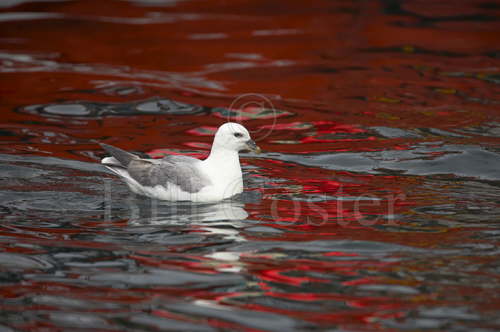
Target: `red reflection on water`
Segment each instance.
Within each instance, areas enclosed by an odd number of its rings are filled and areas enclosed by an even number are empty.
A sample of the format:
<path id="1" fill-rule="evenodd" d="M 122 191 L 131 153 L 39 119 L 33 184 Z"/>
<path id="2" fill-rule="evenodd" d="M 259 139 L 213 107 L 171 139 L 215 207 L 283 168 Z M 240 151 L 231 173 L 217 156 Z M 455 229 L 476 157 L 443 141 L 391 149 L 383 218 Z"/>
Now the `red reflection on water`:
<path id="1" fill-rule="evenodd" d="M 244 241 L 307 243 L 315 241 L 369 241 L 427 249 L 444 248 L 471 242 L 475 232 L 491 228 L 457 223 L 453 215 L 425 212 L 425 207 L 453 205 L 466 208 L 474 201 L 455 196 L 452 185 L 406 174 L 378 175 L 363 172 L 330 170 L 328 160 L 315 168 L 272 158 L 272 152 L 300 156 L 411 150 L 422 144 L 438 150 L 424 155 L 431 160 L 445 155 L 442 146 L 457 144 L 498 148 L 498 138 L 474 129 L 496 125 L 499 117 L 498 105 L 498 26 L 493 9 L 478 2 L 391 2 L 397 10 L 382 1 L 341 2 L 335 1 L 270 3 L 265 1 L 200 2 L 180 1 L 168 6 L 135 6 L 133 1 L 84 1 L 25 2 L 14 7 L 2 6 L 0 74 L 2 125 L 0 152 L 96 162 L 101 152 L 93 140 L 103 141 L 131 151 L 146 151 L 155 159 L 171 153 L 203 158 L 207 156 L 215 129 L 227 120 L 242 121 L 269 156 L 243 159 L 253 189 L 264 194 L 261 201 L 244 205 L 251 219 L 277 233 L 262 233 L 236 229 Z M 77 235 L 114 235 L 112 228 L 126 229 L 129 219 L 111 221 L 77 220 L 62 228 L 5 221 L 0 230 L 2 252 L 23 255 L 49 255 L 50 250 L 89 250 L 124 253 L 123 259 L 133 261 L 136 269 L 154 268 L 214 275 L 235 267 L 247 279 L 238 291 L 228 289 L 153 286 L 122 288 L 71 283 L 87 278 L 89 272 L 62 266 L 61 282 L 25 279 L 0 286 L 0 295 L 15 304 L 1 304 L 4 311 L 21 313 L 66 310 L 55 306 L 28 304 L 31 296 L 42 294 L 128 305 L 119 309 L 87 309 L 102 312 L 127 313 L 135 305 L 144 305 L 155 316 L 205 324 L 220 329 L 254 330 L 222 319 L 188 317 L 155 307 L 160 300 L 182 301 L 210 300 L 232 308 L 278 313 L 329 328 L 390 331 L 383 321 L 403 317 L 409 310 L 437 303 L 447 306 L 466 305 L 472 301 L 477 310 L 494 311 L 499 301 L 485 280 L 498 280 L 492 268 L 495 257 L 444 257 L 438 261 L 393 258 L 391 262 L 342 251 L 307 253 L 300 259 L 279 248 L 262 253 L 243 252 L 237 260 L 226 261 L 192 253 L 210 244 L 156 245 L 153 250 L 121 243 L 87 240 Z M 70 102 L 130 103 L 159 96 L 211 108 L 206 113 L 181 115 L 155 114 L 95 117 L 51 115 L 45 116 L 23 111 L 25 106 L 63 104 Z M 24 179 L 5 184 L 5 189 L 14 192 L 79 191 L 64 182 L 36 184 Z M 412 273 L 433 273 L 442 267 L 452 277 L 485 277 L 472 286 L 457 282 L 416 280 Z M 326 310 L 280 308 L 278 304 L 263 305 L 251 300 L 255 295 L 304 303 L 321 302 Z M 361 290 L 366 285 L 396 285 L 414 287 L 419 294 L 399 295 Z M 35 331 L 62 329 L 46 318 L 31 322 L 18 321 L 16 328 Z M 28 20 L 12 19 L 11 13 L 59 13 L 61 16 Z M 248 93 L 262 94 L 266 99 L 249 100 L 257 104 L 234 103 L 238 96 Z M 373 126 L 403 130 L 396 136 L 378 134 Z M 198 225 L 181 229 L 187 234 L 204 234 L 208 232 Z M 463 264 L 469 264 L 478 271 L 454 273 Z M 26 273 L 44 275 L 35 263 Z M 426 131 L 432 128 L 451 132 L 447 135 Z M 6 217 L 15 217 L 19 210 L 6 211 Z M 107 266 L 95 273 L 116 270 Z M 37 218 L 41 211 L 27 211 Z M 420 224 L 426 218 L 436 223 Z"/>

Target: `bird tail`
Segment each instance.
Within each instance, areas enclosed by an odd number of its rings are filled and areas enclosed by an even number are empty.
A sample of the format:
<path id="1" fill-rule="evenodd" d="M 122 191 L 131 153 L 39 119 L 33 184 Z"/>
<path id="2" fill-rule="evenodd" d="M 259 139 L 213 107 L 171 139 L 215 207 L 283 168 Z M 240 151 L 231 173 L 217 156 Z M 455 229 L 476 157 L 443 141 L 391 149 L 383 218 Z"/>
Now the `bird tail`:
<path id="1" fill-rule="evenodd" d="M 106 151 L 124 167 L 128 167 L 128 166 L 132 160 L 140 159 L 139 158 L 139 157 L 133 154 L 116 147 L 102 143 L 99 143 L 102 148 Z M 104 164 L 108 158 L 104 158 L 102 161 Z"/>

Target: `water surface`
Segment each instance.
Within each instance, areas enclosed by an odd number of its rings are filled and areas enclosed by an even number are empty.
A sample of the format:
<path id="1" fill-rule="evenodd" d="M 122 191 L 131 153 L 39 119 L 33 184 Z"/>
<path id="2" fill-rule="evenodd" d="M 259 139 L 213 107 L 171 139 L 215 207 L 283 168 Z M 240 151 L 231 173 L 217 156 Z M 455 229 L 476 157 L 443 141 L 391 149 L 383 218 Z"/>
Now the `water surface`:
<path id="1" fill-rule="evenodd" d="M 157 331 L 494 331 L 500 329 L 499 300 L 500 183 L 499 8 L 497 2 L 471 1 L 447 3 L 428 1 L 210 1 L 129 0 L 43 1 L 8 0 L 0 3 L 0 86 L 2 122 L 0 129 L 0 329 L 8 331 Z M 166 203 L 133 196 L 122 182 L 97 163 L 104 154 L 94 140 L 157 157 L 170 153 L 206 157 L 215 129 L 226 120 L 238 121 L 248 127 L 265 153 L 241 155 L 247 191 L 242 196 L 216 204 Z"/>

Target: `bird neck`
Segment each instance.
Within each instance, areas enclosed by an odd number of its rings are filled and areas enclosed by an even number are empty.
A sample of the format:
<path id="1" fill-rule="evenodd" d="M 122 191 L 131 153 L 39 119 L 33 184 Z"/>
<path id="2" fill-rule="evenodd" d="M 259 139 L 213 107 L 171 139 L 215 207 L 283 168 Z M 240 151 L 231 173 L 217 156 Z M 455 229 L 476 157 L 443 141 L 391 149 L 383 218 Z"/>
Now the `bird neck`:
<path id="1" fill-rule="evenodd" d="M 239 168 L 239 155 L 237 151 L 226 149 L 222 147 L 217 146 L 213 146 L 209 155 L 205 161 L 210 164 L 215 163 L 219 165 L 237 165 Z"/>
<path id="2" fill-rule="evenodd" d="M 210 155 L 203 161 L 204 165 L 203 170 L 214 186 L 215 190 L 220 194 L 222 198 L 227 198 L 242 192 L 243 188 L 242 170 L 240 165 L 238 152 L 233 150 L 229 150 L 221 147 L 213 146 Z"/>

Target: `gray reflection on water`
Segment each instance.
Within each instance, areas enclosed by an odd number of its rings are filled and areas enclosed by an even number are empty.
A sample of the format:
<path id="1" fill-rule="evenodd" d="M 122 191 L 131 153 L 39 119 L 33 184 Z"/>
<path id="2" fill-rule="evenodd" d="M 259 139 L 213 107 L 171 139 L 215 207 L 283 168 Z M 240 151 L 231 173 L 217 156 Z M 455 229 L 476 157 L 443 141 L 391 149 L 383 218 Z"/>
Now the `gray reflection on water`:
<path id="1" fill-rule="evenodd" d="M 364 172 L 372 174 L 383 174 L 386 170 L 399 171 L 409 175 L 424 175 L 450 174 L 460 177 L 470 177 L 487 180 L 500 180 L 500 174 L 498 170 L 500 163 L 500 155 L 481 147 L 472 145 L 442 145 L 438 147 L 429 147 L 424 144 L 414 146 L 411 150 L 388 150 L 369 152 L 354 152 L 326 153 L 303 155 L 275 153 L 271 154 L 262 154 L 260 158 L 267 158 L 293 162 L 303 165 L 335 170 L 346 170 L 354 172 Z M 439 156 L 435 156 L 431 154 L 440 152 Z"/>
<path id="2" fill-rule="evenodd" d="M 207 222 L 222 221 L 234 221 L 243 220 L 247 218 L 249 214 L 245 211 L 243 202 L 234 201 L 230 200 L 216 203 L 206 204 L 199 204 L 188 202 L 174 202 L 162 201 L 151 199 L 141 199 L 136 201 L 136 205 L 130 205 L 131 217 L 130 215 L 129 224 L 134 225 L 180 225 L 188 223 L 202 224 Z"/>

